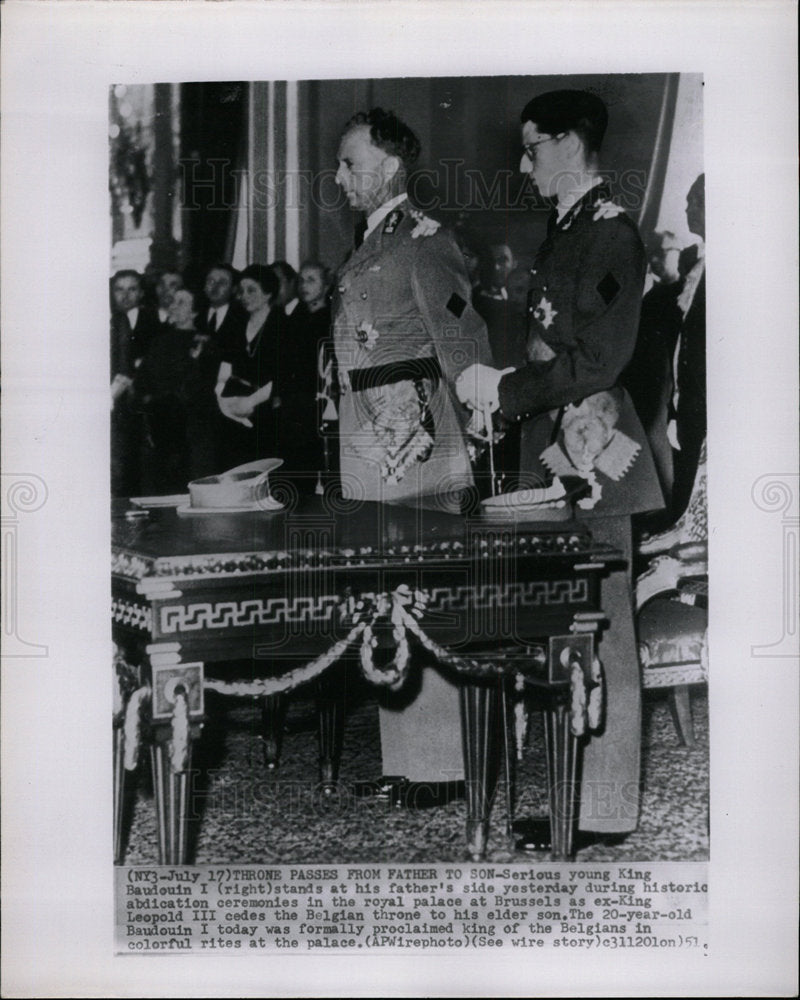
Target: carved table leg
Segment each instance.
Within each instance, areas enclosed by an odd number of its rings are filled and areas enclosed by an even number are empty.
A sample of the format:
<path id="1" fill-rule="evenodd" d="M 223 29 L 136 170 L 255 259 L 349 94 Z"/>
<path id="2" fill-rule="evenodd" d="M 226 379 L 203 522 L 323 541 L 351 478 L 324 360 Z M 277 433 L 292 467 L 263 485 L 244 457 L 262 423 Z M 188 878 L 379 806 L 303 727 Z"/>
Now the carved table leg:
<path id="1" fill-rule="evenodd" d="M 121 864 L 123 856 L 123 815 L 125 784 L 124 749 L 125 738 L 121 720 L 115 724 L 113 732 L 113 822 L 114 864 Z"/>
<path id="2" fill-rule="evenodd" d="M 191 754 L 191 742 L 186 752 L 184 768 L 178 772 L 174 770 L 171 758 L 171 729 L 158 728 L 151 749 L 151 754 L 158 834 L 159 858 L 161 864 L 182 865 L 187 863 L 188 801 Z"/>
<path id="3" fill-rule="evenodd" d="M 179 648 L 166 646 L 160 648 L 156 645 L 148 647 L 152 687 L 151 708 L 151 754 L 160 864 L 186 864 L 192 744 L 202 729 L 204 715 L 202 663 L 182 663 L 179 659 Z"/>
<path id="4" fill-rule="evenodd" d="M 576 814 L 577 786 L 578 741 L 571 731 L 570 716 L 568 708 L 563 702 L 559 701 L 544 712 L 551 836 L 551 858 L 555 861 L 570 861 L 573 854 L 573 838 Z"/>
<path id="5" fill-rule="evenodd" d="M 492 680 L 488 682 L 470 681 L 463 682 L 460 689 L 460 698 L 467 809 L 466 840 L 468 852 L 472 860 L 479 861 L 485 856 L 488 840 L 490 814 L 497 781 L 497 722 L 499 691 L 497 681 Z"/>
<path id="6" fill-rule="evenodd" d="M 317 680 L 318 738 L 319 742 L 320 782 L 324 794 L 333 794 L 337 780 L 342 749 L 345 706 L 345 679 L 344 668 L 339 665 L 331 668 Z"/>
<path id="7" fill-rule="evenodd" d="M 131 732 L 127 731 L 128 711 L 133 707 L 136 711 L 136 721 L 139 717 L 138 710 L 143 692 L 140 681 L 139 667 L 129 660 L 129 651 L 123 646 L 115 642 L 112 668 L 113 688 L 112 734 L 113 742 L 113 836 L 114 864 L 121 864 L 124 858 L 125 844 L 125 832 L 128 816 L 126 793 L 131 786 L 126 780 L 126 769 L 135 767 L 139 748 L 138 726 L 134 726 Z M 126 749 L 133 761 L 126 761 Z"/>
<path id="8" fill-rule="evenodd" d="M 516 793 L 515 774 L 515 733 L 511 689 L 513 682 L 507 675 L 500 675 L 499 681 L 502 715 L 504 773 L 506 800 L 506 830 L 507 836 L 512 836 L 512 828 Z"/>
<path id="9" fill-rule="evenodd" d="M 170 766 L 164 759 L 163 749 L 159 753 L 155 740 L 150 748 L 156 820 L 159 864 L 167 864 L 167 817 L 164 768 Z"/>
<path id="10" fill-rule="evenodd" d="M 282 741 L 282 732 L 286 711 L 286 697 L 282 694 L 268 695 L 262 699 L 262 733 L 261 737 L 263 744 L 264 762 L 268 769 L 273 770 L 278 766 Z"/>

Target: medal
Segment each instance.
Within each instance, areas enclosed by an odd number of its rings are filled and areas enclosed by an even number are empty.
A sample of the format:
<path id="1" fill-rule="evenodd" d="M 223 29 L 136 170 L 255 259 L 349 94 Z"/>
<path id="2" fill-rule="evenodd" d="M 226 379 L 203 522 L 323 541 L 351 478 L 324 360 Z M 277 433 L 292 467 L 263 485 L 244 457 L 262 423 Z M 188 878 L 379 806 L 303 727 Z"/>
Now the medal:
<path id="1" fill-rule="evenodd" d="M 553 323 L 556 316 L 558 315 L 558 311 L 554 309 L 553 305 L 543 294 L 540 301 L 533 309 L 533 317 L 542 325 L 544 329 L 548 329 Z"/>

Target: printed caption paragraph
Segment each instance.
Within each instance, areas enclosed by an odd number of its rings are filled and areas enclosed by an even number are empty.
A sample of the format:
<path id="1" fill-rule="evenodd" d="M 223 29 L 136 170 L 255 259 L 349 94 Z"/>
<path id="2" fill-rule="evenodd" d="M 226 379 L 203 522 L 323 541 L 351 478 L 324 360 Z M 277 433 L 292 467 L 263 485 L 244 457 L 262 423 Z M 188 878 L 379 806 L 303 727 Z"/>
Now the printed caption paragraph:
<path id="1" fill-rule="evenodd" d="M 119 867 L 116 872 L 116 941 L 118 954 L 230 953 L 287 950 L 323 954 L 345 950 L 429 951 L 443 949 L 509 948 L 559 948 L 573 952 L 635 948 L 707 949 L 707 864 L 546 864 L 536 865 L 356 865 L 277 867 L 257 866 Z"/>

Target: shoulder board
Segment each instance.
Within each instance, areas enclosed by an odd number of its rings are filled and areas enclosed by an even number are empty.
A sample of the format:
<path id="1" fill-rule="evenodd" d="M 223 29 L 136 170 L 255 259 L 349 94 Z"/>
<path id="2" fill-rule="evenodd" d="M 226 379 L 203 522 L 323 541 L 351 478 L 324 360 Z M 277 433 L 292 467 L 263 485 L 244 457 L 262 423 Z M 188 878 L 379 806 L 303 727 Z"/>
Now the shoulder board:
<path id="1" fill-rule="evenodd" d="M 440 222 L 427 216 L 418 209 L 410 209 L 410 215 L 415 224 L 411 234 L 412 238 L 426 237 L 434 235 L 438 231 L 441 226 Z"/>

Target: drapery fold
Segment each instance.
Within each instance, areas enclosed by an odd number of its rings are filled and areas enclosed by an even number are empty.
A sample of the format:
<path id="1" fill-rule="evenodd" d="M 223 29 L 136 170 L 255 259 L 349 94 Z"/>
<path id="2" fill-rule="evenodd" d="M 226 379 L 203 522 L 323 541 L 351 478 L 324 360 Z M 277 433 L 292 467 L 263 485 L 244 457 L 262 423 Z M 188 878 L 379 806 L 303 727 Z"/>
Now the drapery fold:
<path id="1" fill-rule="evenodd" d="M 671 142 L 676 113 L 680 73 L 666 74 L 658 123 L 646 188 L 638 218 L 638 225 L 641 233 L 648 234 L 656 229 L 664 191 L 664 187 L 671 150 Z"/>

